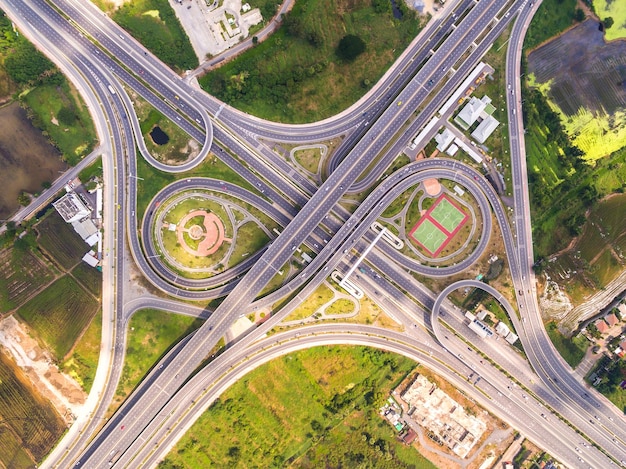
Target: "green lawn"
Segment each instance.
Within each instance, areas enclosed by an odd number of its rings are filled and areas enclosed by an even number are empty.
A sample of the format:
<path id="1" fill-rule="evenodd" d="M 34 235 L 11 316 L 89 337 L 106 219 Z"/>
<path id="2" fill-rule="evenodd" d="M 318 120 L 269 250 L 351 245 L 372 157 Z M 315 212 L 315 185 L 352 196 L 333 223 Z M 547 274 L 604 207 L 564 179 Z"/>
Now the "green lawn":
<path id="1" fill-rule="evenodd" d="M 181 174 L 165 173 L 154 168 L 150 165 L 142 158 L 137 158 L 137 173 L 142 179 L 138 179 L 137 190 L 137 206 L 138 214 L 142 216 L 150 200 L 165 186 L 177 180 L 192 177 L 208 177 L 233 183 L 250 190 L 255 190 L 243 177 L 236 173 L 220 160 L 211 154 L 208 158 L 198 166 L 192 170 Z"/>
<path id="2" fill-rule="evenodd" d="M 102 325 L 102 311 L 100 310 L 92 319 L 84 334 L 77 343 L 70 356 L 61 365 L 62 371 L 73 377 L 83 388 L 86 393 L 90 392 L 96 372 L 99 358 L 101 341 Z"/>
<path id="3" fill-rule="evenodd" d="M 98 302 L 89 294 L 70 276 L 66 275 L 53 283 L 17 310 L 18 316 L 26 322 L 40 339 L 48 346 L 58 360 L 63 359 L 72 347 L 79 336 L 92 319 L 98 308 Z"/>
<path id="4" fill-rule="evenodd" d="M 149 309 L 143 309 L 134 314 L 129 322 L 126 354 L 123 371 L 113 402 L 108 411 L 112 413 L 131 392 L 163 354 L 183 338 L 201 325 L 203 321 L 192 317 L 174 314 L 159 310 Z"/>
<path id="5" fill-rule="evenodd" d="M 188 37 L 167 0 L 135 0 L 131 2 L 123 2 L 122 6 L 112 11 L 111 15 L 114 21 L 128 31 L 149 50 L 165 63 L 179 72 L 197 67 L 198 62 Z M 111 11 L 111 3 L 105 2 L 99 2 L 106 11 Z"/>
<path id="6" fill-rule="evenodd" d="M 411 236 L 418 241 L 433 255 L 446 240 L 449 237 L 437 227 L 426 217 Z"/>
<path id="7" fill-rule="evenodd" d="M 248 222 L 238 228 L 237 232 L 237 236 L 235 240 L 235 247 L 228 261 L 228 268 L 238 264 L 264 247 L 270 240 L 266 233 L 254 222 Z"/>
<path id="8" fill-rule="evenodd" d="M 76 164 L 93 149 L 97 139 L 94 125 L 88 110 L 75 88 L 63 77 L 60 84 L 46 84 L 38 86 L 21 95 L 21 99 L 32 111 L 33 124 L 48 134 L 48 138 L 57 146 L 63 155 L 63 159 L 72 166 Z"/>
<path id="9" fill-rule="evenodd" d="M 194 468 L 223 467 L 243 468 L 296 467 L 355 467 L 354 460 L 367 459 L 371 467 L 384 468 L 433 467 L 414 450 L 405 447 L 395 440 L 393 429 L 375 413 L 390 391 L 416 364 L 407 359 L 377 350 L 360 347 L 318 347 L 299 352 L 274 360 L 251 372 L 232 386 L 192 427 L 160 465 L 161 469 L 177 467 Z M 381 451 L 362 441 L 364 432 L 375 437 L 376 444 L 385 450 Z"/>
<path id="10" fill-rule="evenodd" d="M 543 0 L 542 3 L 534 17 L 526 34 L 524 48 L 531 49 L 547 40 L 565 30 L 573 24 L 576 7 L 576 0 Z"/>
<path id="11" fill-rule="evenodd" d="M 580 363 L 584 356 L 586 349 L 589 345 L 588 340 L 581 336 L 577 336 L 572 338 L 568 338 L 562 335 L 554 322 L 547 323 L 547 331 L 550 338 L 555 347 L 567 363 L 573 368 L 574 368 Z"/>
<path id="12" fill-rule="evenodd" d="M 205 90 L 241 110 L 270 120 L 288 122 L 312 122 L 331 116 L 341 111 L 359 99 L 384 73 L 420 30 L 420 23 L 401 1 L 397 3 L 405 12 L 402 20 L 393 19 L 389 6 L 384 13 L 376 13 L 370 0 L 337 0 L 333 2 L 322 0 L 310 0 L 306 2 L 296 2 L 280 30 L 271 37 L 235 59 L 201 78 L 200 83 Z M 340 39 L 349 33 L 358 36 L 366 43 L 366 51 L 351 62 L 344 62 L 336 56 L 335 51 Z"/>

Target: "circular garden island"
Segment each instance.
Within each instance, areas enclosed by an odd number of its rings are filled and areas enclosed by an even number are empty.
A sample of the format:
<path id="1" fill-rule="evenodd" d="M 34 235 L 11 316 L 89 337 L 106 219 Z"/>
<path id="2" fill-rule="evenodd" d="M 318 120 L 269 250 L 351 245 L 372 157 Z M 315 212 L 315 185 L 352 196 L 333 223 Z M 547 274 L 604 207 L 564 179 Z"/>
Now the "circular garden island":
<path id="1" fill-rule="evenodd" d="M 161 203 L 154 218 L 151 230 L 156 251 L 161 255 L 161 260 L 174 272 L 183 277 L 194 279 L 208 278 L 241 262 L 262 248 L 270 241 L 272 226 L 265 226 L 258 211 L 247 206 L 241 205 L 208 191 L 190 190 L 175 195 Z"/>

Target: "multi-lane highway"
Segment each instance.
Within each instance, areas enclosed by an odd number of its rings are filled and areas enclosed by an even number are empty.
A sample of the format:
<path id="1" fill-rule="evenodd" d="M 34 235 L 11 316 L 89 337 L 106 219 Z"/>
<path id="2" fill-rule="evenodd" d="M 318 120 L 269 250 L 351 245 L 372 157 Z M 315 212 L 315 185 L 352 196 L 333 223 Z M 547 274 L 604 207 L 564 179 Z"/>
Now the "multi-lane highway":
<path id="1" fill-rule="evenodd" d="M 479 393 L 460 378 L 479 365 L 477 357 L 458 358 L 465 345 L 458 339 L 440 332 L 439 306 L 448 307 L 446 323 L 464 337 L 464 327 L 444 298 L 420 285 L 406 270 L 438 277 L 462 272 L 482 255 L 492 232 L 491 217 L 495 218 L 503 239 L 521 314 L 527 321 L 520 320 L 514 308 L 494 291 L 508 312 L 527 353 L 532 369 L 515 356 L 493 349 L 493 360 L 528 388 L 562 418 L 574 423 L 587 439 L 598 444 L 605 453 L 590 449 L 585 462 L 597 468 L 626 458 L 624 429 L 618 413 L 574 379 L 552 346 L 540 321 L 532 274 L 532 251 L 519 90 L 519 63 L 524 32 L 540 2 L 492 0 L 450 2 L 441 18 L 430 23 L 371 92 L 344 113 L 316 124 L 295 126 L 270 123 L 244 114 L 187 85 L 91 4 L 73 0 L 54 0 L 54 8 L 42 1 L 7 0 L 7 12 L 29 37 L 49 40 L 42 48 L 76 80 L 87 84 L 81 92 L 95 96 L 108 122 L 107 131 L 112 141 L 106 164 L 106 196 L 108 256 L 104 267 L 113 288 L 110 315 L 114 329 L 105 327 L 107 360 L 102 361 L 110 372 L 110 384 L 95 388 L 100 400 L 90 422 L 80 419 L 82 435 L 74 428 L 62 444 L 68 451 L 55 450 L 45 465 L 105 467 L 115 453 L 115 467 L 152 466 L 156 461 L 155 445 L 168 445 L 181 433 L 175 422 L 182 416 L 183 427 L 190 424 L 199 398 L 206 404 L 242 373 L 275 355 L 327 341 L 312 334 L 329 334 L 329 341 L 359 342 L 392 350 L 425 361 L 424 351 L 437 355 L 448 367 L 431 364 L 485 405 L 567 464 L 575 466 L 583 459 L 574 451 L 575 431 L 556 418 L 549 426 L 515 393 L 501 396 L 499 390 L 511 379 L 490 366 L 484 370 L 486 388 Z M 287 332 L 286 345 L 259 347 L 261 335 L 306 299 L 334 268 L 346 272 L 352 255 L 374 239 L 369 227 L 398 195 L 428 177 L 449 179 L 466 187 L 476 200 L 484 222 L 477 247 L 462 263 L 439 269 L 423 266 L 382 243 L 366 256 L 372 271 L 385 274 L 358 277 L 354 281 L 396 319 L 408 328 L 402 335 L 358 325 L 349 337 L 344 326 L 315 326 L 311 333 Z M 185 190 L 204 189 L 238 199 L 270 214 L 285 229 L 271 245 L 247 261 L 204 282 L 184 280 L 159 263 L 151 239 L 153 204 L 140 221 L 135 210 L 137 189 L 136 147 L 143 158 L 162 171 L 183 172 L 201 163 L 210 150 L 259 190 L 255 193 L 221 181 L 199 178 L 182 179 L 163 189 L 153 203 Z M 471 167 L 441 158 L 410 164 L 381 182 L 379 176 L 455 90 L 510 21 L 515 18 L 507 59 L 507 77 L 513 92 L 509 98 L 515 229 L 511 230 L 508 216 L 491 185 Z M 113 394 L 124 358 L 125 329 L 129 315 L 139 307 L 156 307 L 207 317 L 204 325 L 163 359 L 91 442 L 86 445 Z M 199 156 L 179 166 L 164 165 L 152 157 L 145 146 L 131 102 L 118 80 L 136 92 L 204 146 Z M 347 136 L 329 164 L 331 173 L 318 188 L 257 140 L 316 142 L 340 135 Z M 266 322 L 200 372 L 212 385 L 209 392 L 194 384 L 200 374 L 186 382 L 236 318 L 256 308 L 270 306 L 282 298 L 292 298 Z M 200 300 L 228 295 L 213 312 L 171 301 L 148 298 L 124 303 L 125 238 L 136 265 L 154 285 L 174 297 Z M 258 295 L 303 243 L 316 253 L 312 262 L 281 288 L 259 300 Z M 372 192 L 352 213 L 338 203 L 349 190 Z M 118 92 L 111 94 L 106 85 L 113 85 Z M 610 420 L 597 420 L 600 412 Z"/>

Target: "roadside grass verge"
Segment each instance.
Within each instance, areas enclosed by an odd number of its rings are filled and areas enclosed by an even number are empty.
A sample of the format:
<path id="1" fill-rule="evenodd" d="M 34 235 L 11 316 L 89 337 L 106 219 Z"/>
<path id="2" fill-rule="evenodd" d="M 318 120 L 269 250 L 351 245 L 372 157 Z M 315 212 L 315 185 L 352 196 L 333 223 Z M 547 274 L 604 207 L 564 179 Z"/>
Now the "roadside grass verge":
<path id="1" fill-rule="evenodd" d="M 169 184 L 177 180 L 192 177 L 208 177 L 232 183 L 249 190 L 255 189 L 242 177 L 211 153 L 201 164 L 192 170 L 180 174 L 166 173 L 158 170 L 151 166 L 142 158 L 137 158 L 137 175 L 143 179 L 138 179 L 137 184 L 137 206 L 138 216 L 143 216 L 146 208 L 151 199 L 163 188 Z"/>
<path id="2" fill-rule="evenodd" d="M 142 309 L 134 314 L 129 322 L 128 327 L 127 345 L 123 370 L 116 393 L 108 412 L 110 416 L 114 411 L 133 390 L 153 366 L 169 349 L 202 324 L 203 320 L 192 317 L 175 314 L 159 310 L 149 309 Z"/>
<path id="3" fill-rule="evenodd" d="M 286 466 L 318 467 L 328 465 L 328 457 L 337 458 L 333 467 L 353 467 L 350 462 L 351 452 L 345 448 L 358 448 L 373 467 L 387 467 L 381 464 L 393 464 L 388 467 L 409 467 L 419 461 L 421 467 L 432 467 L 414 451 L 402 451 L 391 427 L 375 413 L 391 389 L 401 381 L 416 364 L 400 356 L 368 348 L 367 347 L 316 347 L 273 360 L 251 372 L 225 392 L 199 419 L 179 442 L 160 467 L 185 467 L 191 469 L 209 467 L 263 467 Z M 384 440 L 385 452 L 377 451 L 362 439 L 365 431 Z M 319 457 L 326 462 L 320 464 Z"/>
<path id="4" fill-rule="evenodd" d="M 422 22 L 399 1 L 398 6 L 403 9 L 403 19 L 394 19 L 389 8 L 383 13 L 376 13 L 370 0 L 336 1 L 312 0 L 304 3 L 296 3 L 286 17 L 281 28 L 269 38 L 230 62 L 202 77 L 199 82 L 204 89 L 235 107 L 244 111 L 273 121 L 290 122 L 312 122 L 334 115 L 355 102 L 381 77 L 399 54 L 419 32 Z M 366 51 L 351 62 L 344 62 L 336 56 L 335 50 L 340 40 L 347 34 L 357 35 L 366 43 Z"/>
<path id="5" fill-rule="evenodd" d="M 74 87 L 69 83 L 65 77 L 61 75 L 60 84 L 47 83 L 33 88 L 22 94 L 20 98 L 32 112 L 28 114 L 32 121 L 33 125 L 41 129 L 48 138 L 61 152 L 65 161 L 70 165 L 74 166 L 93 149 L 97 140 L 95 128 L 87 107 Z"/>
<path id="6" fill-rule="evenodd" d="M 44 342 L 58 360 L 62 360 L 70 350 L 98 309 L 98 302 L 88 293 L 68 274 L 53 283 L 17 310 L 17 315 L 29 325 L 40 340 Z"/>
<path id="7" fill-rule="evenodd" d="M 589 344 L 586 338 L 581 335 L 576 336 L 572 338 L 568 338 L 562 335 L 553 321 L 547 324 L 546 329 L 551 340 L 557 350 L 567 363 L 574 369 L 582 360 Z"/>
<path id="8" fill-rule="evenodd" d="M 235 246 L 228 262 L 227 268 L 230 268 L 238 264 L 261 249 L 269 243 L 270 239 L 266 233 L 254 222 L 248 222 L 238 228 L 236 239 L 234 240 Z"/>
<path id="9" fill-rule="evenodd" d="M 102 311 L 100 310 L 92 319 L 84 334 L 78 342 L 67 359 L 62 363 L 61 368 L 63 372 L 67 373 L 75 379 L 82 387 L 86 394 L 90 392 L 96 372 L 99 358 L 102 332 Z"/>
<path id="10" fill-rule="evenodd" d="M 330 301 L 334 296 L 334 291 L 325 284 L 320 284 L 318 288 L 287 317 L 284 321 L 289 321 L 307 318 L 313 314 L 324 304 Z"/>

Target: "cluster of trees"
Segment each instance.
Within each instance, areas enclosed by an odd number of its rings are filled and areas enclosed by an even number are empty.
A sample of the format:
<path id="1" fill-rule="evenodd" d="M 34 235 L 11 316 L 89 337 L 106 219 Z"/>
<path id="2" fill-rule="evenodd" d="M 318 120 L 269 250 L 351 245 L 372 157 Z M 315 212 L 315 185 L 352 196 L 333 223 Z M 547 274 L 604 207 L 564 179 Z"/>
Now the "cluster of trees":
<path id="1" fill-rule="evenodd" d="M 248 103 L 260 98 L 272 103 L 288 102 L 291 95 L 299 84 L 308 78 L 320 73 L 327 67 L 329 62 L 325 59 L 317 62 L 306 62 L 302 60 L 294 66 L 285 70 L 265 69 L 259 65 L 263 57 L 250 57 L 249 59 L 240 61 L 234 71 L 226 72 L 226 68 L 217 70 L 208 77 L 207 88 L 211 93 L 228 102 L 239 100 Z"/>
<path id="2" fill-rule="evenodd" d="M 144 46 L 150 50 L 164 62 L 170 66 L 180 70 L 188 70 L 197 67 L 199 63 L 187 36 L 170 5 L 167 0 L 146 0 L 142 2 L 125 2 L 114 14 L 114 20 L 121 26 L 132 33 Z M 156 10 L 160 13 L 158 19 L 142 13 L 149 10 Z"/>
<path id="3" fill-rule="evenodd" d="M 0 11 L 0 54 L 5 57 L 3 65 L 6 72 L 15 83 L 22 85 L 32 85 L 42 81 L 48 80 L 55 76 L 60 76 L 53 63 L 42 54 L 27 40 L 23 36 L 19 35 L 13 30 L 13 26 L 11 22 L 4 12 Z"/>

